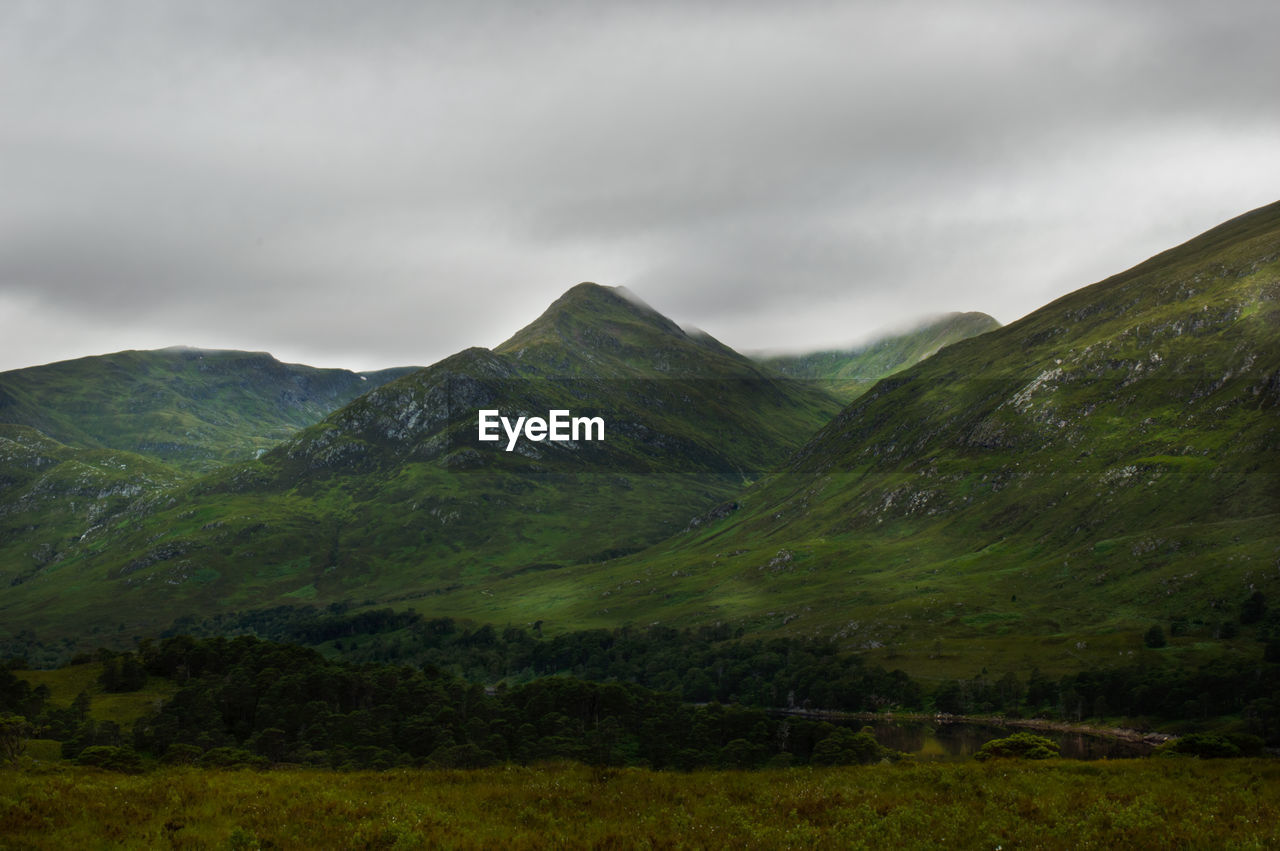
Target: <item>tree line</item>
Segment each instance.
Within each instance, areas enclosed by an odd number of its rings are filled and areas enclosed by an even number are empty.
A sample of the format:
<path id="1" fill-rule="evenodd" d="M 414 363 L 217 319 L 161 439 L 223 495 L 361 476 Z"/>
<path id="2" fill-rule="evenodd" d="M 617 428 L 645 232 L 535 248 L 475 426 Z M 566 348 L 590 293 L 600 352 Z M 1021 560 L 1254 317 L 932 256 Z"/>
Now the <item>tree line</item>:
<path id="1" fill-rule="evenodd" d="M 344 768 L 381 768 L 416 765 L 468 768 L 503 762 L 527 763 L 567 759 L 598 765 L 688 769 L 703 767 L 755 768 L 768 764 L 845 764 L 878 761 L 895 755 L 877 744 L 872 735 L 820 722 L 774 718 L 761 709 L 719 704 L 690 705 L 676 696 L 629 683 L 600 683 L 565 677 L 546 677 L 507 689 L 488 689 L 430 666 L 424 668 L 327 660 L 314 650 L 247 637 L 198 639 L 182 636 L 140 646 L 137 659 L 147 674 L 180 683 L 176 694 L 134 725 L 131 735 L 88 721 L 62 749 L 67 758 L 128 759 L 125 748 L 169 762 L 220 764 L 281 762 Z"/>
<path id="2" fill-rule="evenodd" d="M 368 767 L 408 764 L 464 765 L 561 759 L 667 768 L 857 762 L 889 757 L 867 734 L 820 723 L 776 718 L 768 710 L 793 707 L 866 713 L 881 710 L 1034 717 L 1079 721 L 1125 718 L 1137 726 L 1178 721 L 1190 728 L 1220 726 L 1226 716 L 1237 732 L 1280 747 L 1280 656 L 1271 650 L 1280 637 L 1276 614 L 1257 593 L 1247 600 L 1242 622 L 1256 629 L 1267 650 L 1260 658 L 1226 658 L 1193 670 L 1170 664 L 1131 665 L 1049 677 L 1038 671 L 948 680 L 927 688 L 901 671 L 887 671 L 827 640 L 802 637 L 751 639 L 722 624 L 681 630 L 658 626 L 542 635 L 541 626 L 501 629 L 389 610 L 351 612 L 339 604 L 320 611 L 286 607 L 184 624 L 199 631 L 249 629 L 272 638 L 175 635 L 140 642 L 134 654 L 99 650 L 100 686 L 106 692 L 137 691 L 152 677 L 172 680 L 179 692 L 131 729 L 90 718 L 87 692 L 67 706 L 54 705 L 45 687 L 32 687 L 8 666 L 0 666 L 0 746 L 19 736 L 59 740 L 69 758 L 135 760 L 140 753 L 171 761 L 278 761 Z"/>

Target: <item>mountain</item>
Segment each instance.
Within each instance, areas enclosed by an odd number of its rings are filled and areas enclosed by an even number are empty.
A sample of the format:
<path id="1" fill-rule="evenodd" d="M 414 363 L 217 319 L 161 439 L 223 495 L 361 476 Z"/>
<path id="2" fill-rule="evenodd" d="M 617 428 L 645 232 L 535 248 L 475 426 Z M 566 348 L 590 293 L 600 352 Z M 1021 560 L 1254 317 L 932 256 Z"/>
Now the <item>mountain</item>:
<path id="1" fill-rule="evenodd" d="M 281 363 L 266 353 L 180 348 L 151 351 L 130 351 L 84 358 L 0 373 L 0 422 L 29 426 L 64 444 L 83 448 L 112 449 L 143 455 L 186 472 L 208 471 L 227 461 L 252 457 L 367 391 L 418 368 L 408 367 L 361 374 L 339 369 L 324 369 Z"/>
<path id="2" fill-rule="evenodd" d="M 76 641 L 128 640 L 183 618 L 262 610 L 281 603 L 391 605 L 498 625 L 542 623 L 553 632 L 601 626 L 719 624 L 726 629 L 826 636 L 925 678 L 991 672 L 1096 668 L 1160 659 L 1188 667 L 1229 657 L 1257 659 L 1260 628 L 1243 617 L 1242 602 L 1280 596 L 1280 203 L 1240 217 L 1107 280 L 1069 294 L 1014 323 L 951 345 L 878 383 L 843 409 L 807 382 L 787 380 L 703 335 L 689 334 L 621 290 L 580 284 L 496 350 L 470 349 L 369 392 L 264 454 L 139 499 L 40 551 L 18 546 L 26 562 L 1 566 L 0 637 L 47 654 Z M 538 417 L 557 407 L 606 421 L 604 441 L 479 441 L 478 411 Z M 1143 633 L 1162 624 L 1173 638 L 1165 649 L 1144 648 Z"/>
<path id="3" fill-rule="evenodd" d="M 866 391 L 878 380 L 907 368 L 931 356 L 946 346 L 1000 328 L 1000 323 L 984 312 L 948 313 L 927 321 L 906 332 L 884 337 L 864 345 L 847 349 L 818 351 L 804 354 L 768 356 L 757 359 L 765 366 L 788 377 L 818 381 L 823 388 L 847 403 Z"/>
<path id="4" fill-rule="evenodd" d="M 66 536 L 85 534 L 144 494 L 159 492 L 180 482 L 183 475 L 153 460 L 122 451 L 70 448 L 29 427 L 0 423 L 0 563 L 6 584 L 20 584 L 34 573 L 53 564 Z"/>
<path id="5" fill-rule="evenodd" d="M 548 623 L 604 624 L 725 622 L 752 629 L 835 636 L 916 672 L 954 675 L 957 664 L 1002 669 L 1113 663 L 1143 652 L 1142 632 L 1154 623 L 1189 636 L 1167 653 L 1229 652 L 1242 600 L 1255 592 L 1280 600 L 1280 203 L 1246 214 L 1112 278 L 1071 293 L 1013 324 L 953 345 L 876 385 L 839 414 L 774 474 L 737 496 L 739 507 L 630 558 L 571 569 L 526 585 L 517 580 L 470 607 L 476 617 L 499 622 L 517 614 L 505 601 L 537 591 Z M 1257 653 L 1251 637 L 1238 652 Z"/>
<path id="6" fill-rule="evenodd" d="M 372 390 L 263 454 L 138 501 L 89 533 L 65 537 L 55 549 L 56 569 L 7 564 L 27 579 L 0 595 L 0 619 L 22 623 L 42 635 L 65 634 L 72 623 L 133 632 L 163 627 L 179 616 L 309 601 L 434 602 L 465 588 L 483 595 L 512 575 L 548 576 L 567 565 L 613 558 L 673 534 L 782 462 L 839 410 L 839 402 L 804 383 L 784 380 L 704 334 L 690 334 L 623 290 L 581 283 L 551 305 L 543 315 L 494 350 L 472 348 Z M 477 414 L 496 410 L 513 421 L 558 410 L 603 421 L 604 440 L 542 441 L 479 441 Z M 534 620 L 541 601 L 534 595 L 513 603 Z"/>

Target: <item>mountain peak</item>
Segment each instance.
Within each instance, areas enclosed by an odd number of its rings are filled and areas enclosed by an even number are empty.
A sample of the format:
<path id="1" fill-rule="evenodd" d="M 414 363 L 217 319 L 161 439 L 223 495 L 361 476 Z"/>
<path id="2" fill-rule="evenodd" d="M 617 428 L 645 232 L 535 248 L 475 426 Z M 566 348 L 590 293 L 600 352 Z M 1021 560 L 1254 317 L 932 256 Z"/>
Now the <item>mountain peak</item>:
<path id="1" fill-rule="evenodd" d="M 554 304 L 588 304 L 592 303 L 612 304 L 619 300 L 643 313 L 661 316 L 661 314 L 627 287 L 620 285 L 615 286 L 603 285 L 592 282 L 582 282 L 570 288 Z"/>
<path id="2" fill-rule="evenodd" d="M 628 358 L 630 354 L 658 351 L 674 346 L 686 346 L 694 344 L 677 324 L 646 304 L 627 289 L 584 282 L 572 287 L 556 300 L 536 319 L 494 349 L 495 353 L 525 358 L 531 352 L 555 352 L 557 360 L 567 353 L 587 354 L 592 357 L 609 356 Z"/>
<path id="3" fill-rule="evenodd" d="M 588 368 L 607 362 L 623 374 L 702 374 L 763 375 L 754 363 L 703 332 L 687 333 L 681 326 L 657 311 L 625 287 L 611 287 L 585 282 L 572 287 L 548 307 L 542 315 L 493 350 L 496 354 L 516 357 L 528 365 L 540 364 L 546 372 L 561 375 L 575 375 Z"/>
<path id="4" fill-rule="evenodd" d="M 685 336 L 679 326 L 644 302 L 624 287 L 610 287 L 584 281 L 572 287 L 549 306 L 538 318 L 495 349 L 499 352 L 513 352 L 545 341 L 571 345 L 598 341 L 601 333 L 614 338 L 626 337 L 641 329 L 666 335 Z"/>

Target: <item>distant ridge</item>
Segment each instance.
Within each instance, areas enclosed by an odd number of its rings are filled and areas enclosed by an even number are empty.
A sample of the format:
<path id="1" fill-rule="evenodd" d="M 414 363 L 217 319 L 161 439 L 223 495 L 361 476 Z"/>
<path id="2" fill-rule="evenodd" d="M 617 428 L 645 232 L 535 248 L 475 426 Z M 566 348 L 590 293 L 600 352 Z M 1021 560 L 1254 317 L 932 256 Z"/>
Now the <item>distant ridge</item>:
<path id="1" fill-rule="evenodd" d="M 821 381 L 823 387 L 844 401 L 851 401 L 880 379 L 907 368 L 932 355 L 945 346 L 1000 328 L 1000 323 L 984 312 L 948 313 L 926 321 L 905 332 L 886 336 L 860 346 L 790 355 L 762 355 L 756 359 L 767 367 L 789 377 Z"/>
<path id="2" fill-rule="evenodd" d="M 202 349 L 178 346 L 152 351 L 129 351 L 82 358 L 0 373 L 0 422 L 30 426 L 69 446 L 120 450 L 146 456 L 186 472 L 209 470 L 227 461 L 251 457 L 365 392 L 418 368 L 406 367 L 366 373 L 282 363 L 267 353 Z"/>

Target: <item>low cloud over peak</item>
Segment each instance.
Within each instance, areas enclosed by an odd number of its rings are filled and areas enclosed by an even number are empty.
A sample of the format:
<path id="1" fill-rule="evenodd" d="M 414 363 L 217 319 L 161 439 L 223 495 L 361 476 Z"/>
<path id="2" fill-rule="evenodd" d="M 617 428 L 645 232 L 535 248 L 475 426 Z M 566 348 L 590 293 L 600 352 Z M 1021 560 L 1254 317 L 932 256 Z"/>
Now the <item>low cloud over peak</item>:
<path id="1" fill-rule="evenodd" d="M 1280 117 L 1271 105 L 1280 68 L 1270 41 L 1280 14 L 1270 3 L 859 4 L 529 4 L 315 3 L 181 5 L 128 0 L 12 5 L 0 18 L 0 177 L 0 369 L 115 349 L 173 344 L 268 349 L 285 359 L 361 368 L 428 362 L 470 345 L 496 345 L 580 279 L 625 285 L 673 319 L 702 327 L 737 349 L 841 344 L 928 313 L 980 309 L 1006 323 L 1065 292 L 1108 275 L 1273 197 L 1280 182 Z"/>

